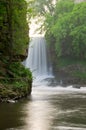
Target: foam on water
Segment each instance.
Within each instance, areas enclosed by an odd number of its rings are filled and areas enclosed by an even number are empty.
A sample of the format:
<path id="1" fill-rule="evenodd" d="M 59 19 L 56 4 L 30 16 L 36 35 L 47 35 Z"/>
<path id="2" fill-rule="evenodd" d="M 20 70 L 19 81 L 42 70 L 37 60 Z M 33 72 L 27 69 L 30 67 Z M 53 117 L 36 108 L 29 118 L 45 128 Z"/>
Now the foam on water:
<path id="1" fill-rule="evenodd" d="M 68 127 L 64 126 L 60 126 L 58 127 L 57 127 L 53 130 L 58 130 L 56 129 L 61 130 L 86 130 L 86 128 L 78 127 Z"/>
<path id="2" fill-rule="evenodd" d="M 42 92 L 45 91 L 49 93 L 51 92 L 52 93 L 65 93 L 63 94 L 70 93 L 86 93 L 86 87 L 83 87 L 83 86 L 79 88 L 74 88 L 72 85 L 70 86 L 65 87 L 61 86 L 54 86 L 56 87 L 51 86 L 47 86 L 45 81 L 45 85 L 43 81 L 43 85 L 41 81 L 40 85 L 33 84 L 35 86 L 36 85 L 36 89 L 34 86 L 33 89 L 34 89 L 42 91 Z"/>

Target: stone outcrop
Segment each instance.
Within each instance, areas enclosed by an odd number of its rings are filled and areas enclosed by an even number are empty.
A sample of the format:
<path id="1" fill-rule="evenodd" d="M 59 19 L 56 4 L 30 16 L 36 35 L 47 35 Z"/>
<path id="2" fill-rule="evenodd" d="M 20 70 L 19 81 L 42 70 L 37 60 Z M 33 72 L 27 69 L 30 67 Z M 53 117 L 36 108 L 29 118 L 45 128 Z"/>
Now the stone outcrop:
<path id="1" fill-rule="evenodd" d="M 57 70 L 56 75 L 56 79 L 60 85 L 60 82 L 61 84 L 61 85 L 86 85 L 86 79 L 82 77 L 82 78 L 78 76 L 75 75 L 75 73 L 79 73 L 78 72 L 82 74 L 86 72 L 86 67 L 83 66 L 79 64 L 75 64 L 77 65 L 70 65 L 65 67 L 59 68 Z M 61 81 L 63 82 L 61 83 L 60 81 Z"/>

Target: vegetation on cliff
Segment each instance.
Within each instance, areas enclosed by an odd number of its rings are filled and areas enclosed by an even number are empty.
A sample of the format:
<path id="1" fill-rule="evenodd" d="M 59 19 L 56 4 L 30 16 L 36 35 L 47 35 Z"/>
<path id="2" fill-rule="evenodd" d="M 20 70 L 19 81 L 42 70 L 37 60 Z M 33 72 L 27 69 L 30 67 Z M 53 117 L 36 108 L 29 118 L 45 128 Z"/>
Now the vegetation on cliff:
<path id="1" fill-rule="evenodd" d="M 24 96 L 31 93 L 31 85 L 32 79 L 31 72 L 27 69 L 21 64 L 21 61 L 25 59 L 27 55 L 27 49 L 29 41 L 28 33 L 29 33 L 28 23 L 29 21 L 27 23 L 27 14 L 28 16 L 28 20 L 31 12 L 31 10 L 28 10 L 26 1 L 24 0 L 0 0 L 0 100 L 1 100 L 4 98 L 16 98 Z"/>
<path id="2" fill-rule="evenodd" d="M 57 71 L 60 70 L 67 73 L 68 74 L 76 80 L 76 78 L 78 78 L 77 83 L 80 83 L 80 79 L 83 84 L 85 83 L 86 84 L 85 80 L 86 78 L 86 61 L 85 63 L 86 57 L 86 36 L 85 38 L 86 32 L 86 19 L 85 15 L 86 9 L 86 2 L 77 3 L 77 4 L 75 3 L 71 0 L 70 1 L 64 0 L 66 1 L 61 0 L 56 3 L 56 4 L 53 15 L 52 16 L 49 12 L 47 15 L 46 20 L 47 24 L 46 29 L 47 27 L 46 36 L 50 44 L 51 47 L 53 43 L 53 48 L 55 52 L 54 54 L 55 58 L 54 62 L 55 70 L 57 69 Z M 62 64 L 63 66 L 60 65 Z"/>
<path id="3" fill-rule="evenodd" d="M 85 20 L 86 20 L 85 14 L 86 10 L 86 2 L 83 2 L 78 4 L 74 4 L 73 2 L 65 0 L 66 1 L 63 1 L 57 2 L 55 10 L 55 14 L 52 17 L 50 15 L 47 17 L 51 17 L 51 19 L 53 24 L 49 23 L 49 31 L 53 36 L 56 42 L 55 43 L 55 47 L 56 53 L 58 57 L 64 56 L 66 57 L 68 56 L 77 58 L 81 59 L 85 59 L 86 57 L 86 50 L 85 52 L 86 44 L 86 36 L 85 38 L 86 30 L 86 24 Z M 51 20 L 47 21 L 48 22 Z M 47 33 L 46 34 L 47 36 Z"/>
<path id="4" fill-rule="evenodd" d="M 35 5 L 39 5 L 35 7 L 36 12 L 39 16 L 43 16 L 44 18 L 44 22 L 41 28 L 42 29 L 44 29 L 46 38 L 48 43 L 48 45 L 51 55 L 53 66 L 55 71 L 58 73 L 59 70 L 62 70 L 68 72 L 71 76 L 76 77 L 80 79 L 84 79 L 85 82 L 86 76 L 86 71 L 82 71 L 82 70 L 86 70 L 86 61 L 85 63 L 86 57 L 86 17 L 86 2 L 83 0 L 83 2 L 75 2 L 75 0 L 59 0 L 54 3 L 54 1 L 52 0 L 47 0 L 49 1 L 43 0 L 45 1 L 37 0 L 36 1 Z M 68 68 L 70 65 L 72 70 L 70 74 L 70 70 Z M 73 70 L 72 65 L 74 65 L 76 69 Z M 79 69 L 77 69 L 77 66 L 79 66 Z M 84 65 L 83 63 L 84 61 Z M 62 67 L 61 65 L 62 63 Z M 68 69 L 69 71 L 67 71 Z M 63 69 L 64 68 L 66 69 Z"/>

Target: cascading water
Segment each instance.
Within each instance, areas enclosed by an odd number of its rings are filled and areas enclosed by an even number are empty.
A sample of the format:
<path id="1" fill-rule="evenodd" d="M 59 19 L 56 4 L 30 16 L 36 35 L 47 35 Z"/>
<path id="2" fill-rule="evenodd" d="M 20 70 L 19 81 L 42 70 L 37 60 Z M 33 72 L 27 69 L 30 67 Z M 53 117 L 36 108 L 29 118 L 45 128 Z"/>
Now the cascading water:
<path id="1" fill-rule="evenodd" d="M 35 84 L 39 83 L 43 83 L 45 79 L 53 78 L 52 71 L 51 73 L 51 68 L 48 64 L 47 59 L 46 46 L 46 42 L 44 37 L 33 37 L 35 38 L 31 38 L 33 39 L 31 40 L 29 49 L 28 56 L 26 60 L 25 66 L 27 67 L 25 68 L 30 68 L 31 72 L 32 70 L 33 78 L 33 83 Z"/>

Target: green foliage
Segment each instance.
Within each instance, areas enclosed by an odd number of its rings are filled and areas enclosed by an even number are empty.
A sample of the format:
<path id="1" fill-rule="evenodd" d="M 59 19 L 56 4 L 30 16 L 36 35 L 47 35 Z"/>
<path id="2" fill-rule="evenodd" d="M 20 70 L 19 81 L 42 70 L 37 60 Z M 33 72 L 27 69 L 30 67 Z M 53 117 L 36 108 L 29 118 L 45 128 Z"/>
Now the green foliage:
<path id="1" fill-rule="evenodd" d="M 75 5 L 75 6 L 72 13 L 71 14 L 71 19 L 73 19 L 72 23 L 70 24 L 72 25 L 70 35 L 72 38 L 72 44 L 74 51 L 75 56 L 82 58 L 86 58 L 86 50 L 85 52 L 86 44 L 86 36 L 85 38 L 86 30 L 86 21 L 85 23 L 86 19 L 86 13 L 85 15 L 86 9 L 86 2 L 82 2 L 84 3 L 81 3 L 77 5 Z"/>
<path id="2" fill-rule="evenodd" d="M 27 4 L 24 0 L 16 1 L 18 0 L 13 0 L 13 19 L 12 17 L 13 21 L 13 44 L 14 44 L 13 48 L 14 54 L 16 51 L 17 54 L 21 54 L 25 52 L 25 50 L 27 47 L 28 41 L 29 43 L 28 34 L 28 30 L 29 30 L 26 18 L 27 10 Z"/>
<path id="3" fill-rule="evenodd" d="M 1 90 L 2 92 L 2 97 L 4 92 L 4 96 L 12 96 L 12 94 L 15 99 L 15 96 L 21 96 L 31 92 L 32 75 L 30 71 L 23 66 L 19 61 L 20 61 L 20 57 L 18 56 L 25 55 L 26 57 L 26 50 L 28 46 L 29 41 L 29 37 L 28 35 L 29 31 L 27 17 L 27 13 L 30 14 L 31 12 L 32 11 L 27 8 L 28 5 L 26 1 L 27 0 L 0 0 L 0 71 L 0 82 L 2 85 L 3 86 Z M 28 20 L 30 20 L 30 17 L 28 17 Z M 6 91 L 3 90 L 5 89 Z M 1 92 L 0 94 L 1 96 Z"/>
<path id="4" fill-rule="evenodd" d="M 75 73 L 74 71 L 72 75 L 75 77 L 77 77 L 81 79 L 81 80 L 85 80 L 86 78 L 86 73 L 84 72 L 79 71 L 75 71 Z"/>
<path id="5" fill-rule="evenodd" d="M 1 0 L 0 3 L 0 31 L 1 29 L 0 36 L 1 40 L 0 41 L 1 45 L 0 43 L 0 49 L 3 54 L 8 55 L 12 55 L 25 54 L 27 46 L 28 46 L 29 40 L 28 34 L 29 32 L 28 24 L 27 19 L 27 12 L 30 13 L 27 8 L 27 4 L 25 0 L 8 0 L 10 1 L 5 0 L 3 1 Z"/>
<path id="6" fill-rule="evenodd" d="M 0 1 L 0 52 L 2 53 L 3 52 L 5 47 L 7 44 L 7 39 L 6 34 L 7 30 L 6 21 L 7 16 L 6 11 L 6 6 L 4 5 L 6 5 L 5 1 Z M 1 50 L 2 48 L 2 52 Z"/>
<path id="7" fill-rule="evenodd" d="M 12 64 L 11 64 L 9 68 L 9 69 L 13 75 L 14 76 L 13 80 L 12 85 L 14 91 L 18 91 L 23 93 L 27 93 L 31 91 L 31 87 L 32 87 L 31 85 L 32 81 L 32 74 L 29 69 L 26 69 L 22 64 L 18 62 L 17 64 L 17 62 Z"/>
<path id="8" fill-rule="evenodd" d="M 31 93 L 32 83 L 32 74 L 29 69 L 26 69 L 22 64 L 18 62 L 15 62 L 11 64 L 7 70 L 7 73 L 4 75 L 6 76 L 1 79 L 0 78 L 0 82 L 3 86 L 0 92 L 0 94 L 3 98 L 3 96 L 9 98 L 16 98 L 21 97 L 27 95 Z"/>
<path id="9" fill-rule="evenodd" d="M 59 59 L 58 57 L 58 65 L 57 65 L 59 68 L 66 67 L 73 64 L 77 64 L 77 60 L 76 59 L 68 58 L 64 58 L 60 57 Z"/>
<path id="10" fill-rule="evenodd" d="M 54 7 L 53 0 L 42 0 L 44 1 L 40 0 L 33 0 L 31 4 L 32 8 L 33 6 L 34 11 L 34 15 L 37 16 L 38 15 L 43 16 L 48 12 L 54 13 L 53 12 Z"/>
<path id="11" fill-rule="evenodd" d="M 14 62 L 16 63 L 12 63 L 9 67 L 9 70 L 12 72 L 14 77 L 16 78 L 20 77 L 21 78 L 25 78 L 29 80 L 32 80 L 32 75 L 29 69 L 25 68 L 20 62 Z"/>
<path id="12" fill-rule="evenodd" d="M 38 25 L 40 21 L 41 24 L 37 31 L 39 31 L 41 34 L 43 32 L 44 34 L 44 30 L 45 32 L 47 28 L 45 28 L 45 23 L 46 25 L 45 19 L 46 15 L 47 17 L 49 12 L 50 15 L 50 12 L 52 16 L 53 15 L 54 7 L 55 6 L 53 2 L 53 0 L 33 0 L 29 3 L 32 3 L 30 5 L 33 9 L 33 14 L 32 12 L 33 19 L 35 16 L 36 20 L 36 22 Z"/>
<path id="13" fill-rule="evenodd" d="M 85 38 L 86 30 L 86 13 L 85 15 L 86 9 L 86 2 L 83 2 L 76 4 L 72 1 L 74 0 L 68 0 L 70 1 L 64 0 L 59 0 L 61 1 L 57 1 L 54 11 L 53 16 L 49 12 L 46 16 L 45 24 L 44 24 L 47 31 L 46 32 L 46 37 L 52 36 L 52 40 L 54 38 L 56 42 L 54 43 L 50 43 L 52 44 L 50 45 L 55 44 L 54 46 L 57 54 L 57 56 L 69 56 L 79 58 L 79 59 L 86 58 L 86 36 Z"/>

